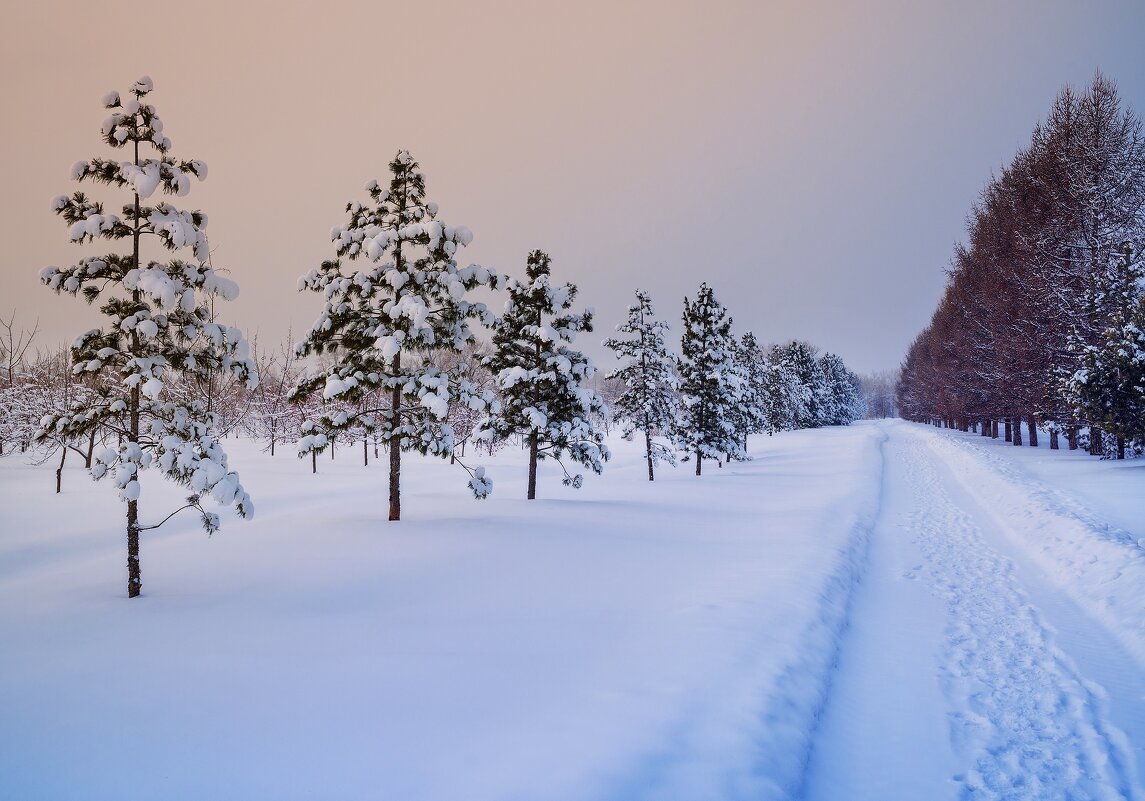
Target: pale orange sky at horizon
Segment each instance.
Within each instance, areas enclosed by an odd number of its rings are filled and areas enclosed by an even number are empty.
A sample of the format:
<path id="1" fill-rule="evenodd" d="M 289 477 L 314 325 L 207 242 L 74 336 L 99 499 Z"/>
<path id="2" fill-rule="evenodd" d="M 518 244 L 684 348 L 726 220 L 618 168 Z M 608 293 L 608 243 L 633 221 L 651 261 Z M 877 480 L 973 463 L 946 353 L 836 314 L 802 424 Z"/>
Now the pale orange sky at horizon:
<path id="1" fill-rule="evenodd" d="M 65 2 L 5 8 L 0 44 L 6 123 L 0 130 L 6 170 L 0 210 L 0 317 L 15 311 L 17 326 L 41 325 L 38 346 L 53 347 L 100 323 L 98 312 L 38 285 L 38 271 L 110 249 L 72 245 L 48 201 L 79 187 L 67 175 L 75 160 L 113 153 L 99 141 L 103 94 L 148 74 L 176 157 L 203 159 L 211 174 L 175 204 L 207 212 L 214 265 L 229 268 L 242 293 L 221 315 L 274 347 L 290 328 L 298 340 L 321 310 L 318 297 L 296 293 L 296 278 L 334 253 L 328 235 L 370 178 L 386 179 L 386 163 L 400 147 L 412 151 L 446 222 L 470 226 L 476 239 L 461 257 L 519 276 L 530 249 L 552 253 L 555 278 L 578 283 L 581 303 L 596 308 L 596 331 L 578 342 L 605 367 L 610 363 L 598 344 L 620 322 L 637 286 L 650 291 L 660 316 L 678 329 L 681 300 L 706 279 L 731 311 L 737 333 L 752 329 L 762 342 L 801 338 L 840 355 L 857 372 L 894 367 L 934 309 L 967 212 L 985 181 L 1023 145 L 1063 84 L 1085 84 L 1098 68 L 1118 83 L 1125 103 L 1145 111 L 1145 61 L 1139 41 L 1145 6 L 1126 2 L 927 3 L 883 0 L 870 3 L 437 3 L 427 6 L 372 2 L 195 4 L 178 8 Z M 114 210 L 122 200 L 98 188 Z"/>

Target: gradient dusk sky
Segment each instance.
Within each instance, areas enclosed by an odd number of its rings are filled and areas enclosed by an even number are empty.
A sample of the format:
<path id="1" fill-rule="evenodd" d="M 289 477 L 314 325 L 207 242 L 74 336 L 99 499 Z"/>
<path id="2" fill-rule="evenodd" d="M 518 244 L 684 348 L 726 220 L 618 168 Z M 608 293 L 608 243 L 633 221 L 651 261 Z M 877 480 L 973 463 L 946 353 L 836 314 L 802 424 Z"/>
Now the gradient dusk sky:
<path id="1" fill-rule="evenodd" d="M 552 3 L 240 2 L 225 3 L 6 2 L 0 39 L 6 124 L 0 130 L 5 167 L 0 213 L 0 317 L 15 309 L 18 327 L 40 322 L 39 346 L 52 347 L 99 323 L 99 314 L 38 284 L 39 269 L 110 249 L 68 244 L 66 225 L 49 210 L 50 198 L 79 188 L 67 175 L 75 160 L 114 153 L 99 142 L 103 94 L 147 74 L 176 157 L 206 161 L 210 178 L 173 203 L 207 212 L 214 266 L 229 268 L 242 293 L 220 316 L 275 348 L 291 325 L 298 340 L 321 310 L 318 296 L 296 293 L 297 277 L 333 254 L 328 234 L 370 178 L 386 179 L 386 163 L 400 147 L 420 162 L 443 221 L 470 226 L 476 237 L 461 257 L 521 277 L 528 250 L 541 247 L 554 257 L 554 277 L 580 285 L 580 303 L 596 308 L 596 331 L 578 342 L 604 366 L 612 364 L 597 344 L 620 322 L 637 286 L 650 291 L 660 316 L 678 333 L 682 298 L 706 279 L 730 310 L 738 333 L 751 329 L 764 342 L 801 338 L 838 354 L 857 372 L 895 367 L 935 308 L 954 243 L 963 237 L 965 216 L 985 182 L 1022 147 L 1064 83 L 1084 85 L 1099 69 L 1118 83 L 1124 102 L 1145 114 L 1145 2 L 874 0 L 870 2 L 578 2 Z M 116 212 L 122 194 L 92 191 Z"/>

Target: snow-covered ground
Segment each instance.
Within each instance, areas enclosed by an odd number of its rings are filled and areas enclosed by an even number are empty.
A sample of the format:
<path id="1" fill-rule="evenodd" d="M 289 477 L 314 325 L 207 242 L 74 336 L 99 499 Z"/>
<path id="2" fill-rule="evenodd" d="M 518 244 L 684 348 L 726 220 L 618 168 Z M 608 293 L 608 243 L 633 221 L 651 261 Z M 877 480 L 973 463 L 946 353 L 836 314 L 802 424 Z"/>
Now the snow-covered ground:
<path id="1" fill-rule="evenodd" d="M 894 421 L 753 438 L 750 461 L 692 475 L 691 465 L 662 469 L 650 485 L 636 445 L 613 440 L 614 462 L 577 492 L 561 486 L 556 471 L 543 464 L 537 502 L 524 501 L 525 454 L 509 449 L 485 460 L 496 482 L 492 498 L 474 502 L 458 466 L 409 458 L 403 480 L 403 522 L 386 522 L 385 460 L 362 467 L 360 446 L 319 462 L 319 475 L 288 453 L 271 458 L 250 442 L 229 442 L 231 460 L 257 504 L 253 522 L 224 517 L 223 530 L 208 539 L 190 513 L 145 536 L 142 557 L 144 597 L 126 600 L 122 506 L 111 487 L 92 483 L 72 464 L 56 497 L 51 466 L 30 468 L 19 454 L 0 458 L 0 798 L 7 799 L 903 799 L 1145 798 L 1145 549 L 1145 460 L 1117 464 Z M 141 499 L 145 518 L 163 514 L 179 501 L 179 489 L 150 482 Z"/>

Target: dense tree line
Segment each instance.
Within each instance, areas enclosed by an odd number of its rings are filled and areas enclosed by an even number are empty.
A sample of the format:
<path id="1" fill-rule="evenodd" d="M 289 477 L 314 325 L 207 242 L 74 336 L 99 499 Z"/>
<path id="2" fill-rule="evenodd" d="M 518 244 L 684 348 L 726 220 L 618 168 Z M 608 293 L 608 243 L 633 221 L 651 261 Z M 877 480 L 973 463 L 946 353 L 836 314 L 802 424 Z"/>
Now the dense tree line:
<path id="1" fill-rule="evenodd" d="M 1140 120 L 1122 102 L 1113 83 L 1099 74 L 1083 92 L 1066 87 L 1056 98 L 1046 119 L 1035 127 L 1029 144 L 984 188 L 969 217 L 967 242 L 955 248 L 945 292 L 928 326 L 909 347 L 895 393 L 902 417 L 999 436 L 1000 425 L 1007 441 L 1019 444 L 1040 445 L 1040 432 L 1048 432 L 1051 448 L 1059 448 L 1059 435 L 1065 433 L 1070 449 L 1088 445 L 1092 453 L 1124 457 L 1127 448 L 1145 442 L 1145 361 L 1142 256 L 1145 240 L 1145 147 Z"/>

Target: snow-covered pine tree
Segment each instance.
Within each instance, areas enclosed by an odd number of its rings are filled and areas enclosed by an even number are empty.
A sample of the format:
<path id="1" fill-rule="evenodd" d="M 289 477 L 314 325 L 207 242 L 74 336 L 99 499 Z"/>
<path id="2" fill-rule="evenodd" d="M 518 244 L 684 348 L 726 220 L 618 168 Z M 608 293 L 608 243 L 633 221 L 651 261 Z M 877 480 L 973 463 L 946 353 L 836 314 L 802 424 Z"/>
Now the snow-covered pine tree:
<path id="1" fill-rule="evenodd" d="M 868 412 L 867 402 L 861 379 L 856 373 L 848 370 L 847 373 L 850 390 L 849 395 L 850 405 L 848 413 L 848 424 L 857 420 L 864 419 Z"/>
<path id="2" fill-rule="evenodd" d="M 554 286 L 551 281 L 551 260 L 549 255 L 537 249 L 528 255 L 525 282 L 510 279 L 505 311 L 493 327 L 493 352 L 485 361 L 501 393 L 501 407 L 480 425 L 478 439 L 504 438 L 517 433 L 527 440 L 529 448 L 528 499 L 536 499 L 537 462 L 552 457 L 564 471 L 564 483 L 579 489 L 583 476 L 570 474 L 562 462 L 563 455 L 599 474 L 610 455 L 601 432 L 593 426 L 593 416 L 607 413 L 603 401 L 587 384 L 596 371 L 589 358 L 571 347 L 577 332 L 592 332 L 592 311 L 575 314 L 567 313 L 578 293 L 575 285 Z"/>
<path id="3" fill-rule="evenodd" d="M 1081 333 L 1075 330 L 1070 341 L 1081 366 L 1064 381 L 1065 396 L 1079 418 L 1090 422 L 1115 437 L 1117 458 L 1124 459 L 1126 442 L 1145 442 L 1145 293 L 1145 265 L 1126 247 L 1121 259 L 1114 259 L 1110 269 L 1096 279 L 1089 291 L 1091 309 L 1108 309 L 1109 313 L 1098 345 L 1087 344 Z"/>
<path id="4" fill-rule="evenodd" d="M 296 401 L 321 388 L 322 398 L 346 400 L 354 409 L 306 421 L 299 445 L 299 457 L 327 448 L 336 434 L 359 426 L 389 443 L 389 520 L 400 520 L 401 452 L 410 451 L 450 458 L 456 440 L 447 419 L 450 404 L 456 401 L 484 409 L 494 400 L 491 392 L 477 393 L 466 379 L 464 363 L 446 371 L 433 366 L 430 356 L 436 351 L 461 351 L 475 339 L 469 321 L 492 322 L 485 304 L 467 299 L 467 292 L 481 286 L 497 288 L 498 274 L 479 265 L 457 266 L 456 251 L 470 243 L 473 235 L 467 227 L 447 225 L 437 219 L 438 204 L 426 200 L 424 176 L 408 151 L 399 151 L 390 163 L 391 179 L 388 188 L 372 180 L 366 187 L 371 204 L 348 203 L 349 223 L 331 230 L 338 258 L 329 260 L 300 279 L 299 288 L 324 294 L 325 308 L 296 352 L 301 357 L 328 352 L 335 358 L 330 367 L 299 382 L 290 395 Z M 492 486 L 482 467 L 470 470 L 469 486 L 477 498 L 486 497 Z M 376 390 L 384 402 L 378 406 L 357 404 Z M 342 259 L 366 262 L 361 269 L 343 271 Z"/>
<path id="5" fill-rule="evenodd" d="M 772 345 L 768 353 L 767 362 L 765 405 L 766 430 L 770 434 L 794 429 L 796 420 L 810 402 L 810 391 L 800 382 L 788 357 L 788 352 L 782 346 Z"/>
<path id="6" fill-rule="evenodd" d="M 794 423 L 796 429 L 813 428 L 826 424 L 830 400 L 829 389 L 814 347 L 805 342 L 792 341 L 785 348 L 785 359 L 800 383 L 807 390 L 806 405 L 797 410 Z"/>
<path id="7" fill-rule="evenodd" d="M 702 283 L 694 302 L 684 299 L 682 350 L 678 368 L 683 404 L 680 424 L 674 436 L 677 447 L 694 455 L 696 459 L 696 475 L 702 475 L 702 458 L 707 457 L 719 460 L 726 454 L 736 457 L 744 455 L 735 426 L 734 406 L 739 393 L 739 377 L 735 365 L 736 343 L 731 333 L 731 319 L 706 282 Z"/>
<path id="8" fill-rule="evenodd" d="M 753 333 L 749 331 L 742 335 L 736 346 L 734 361 L 741 381 L 735 413 L 735 424 L 746 456 L 747 436 L 768 431 L 767 403 L 768 383 L 768 367 L 766 358 Z"/>
<path id="9" fill-rule="evenodd" d="M 820 365 L 827 387 L 828 405 L 829 413 L 824 415 L 828 425 L 847 425 L 862 417 L 865 411 L 865 404 L 860 382 L 857 376 L 848 369 L 840 357 L 831 353 L 825 353 L 820 360 Z"/>
<path id="10" fill-rule="evenodd" d="M 649 293 L 637 289 L 635 304 L 629 307 L 627 321 L 617 326 L 618 333 L 633 335 L 629 338 L 609 338 L 602 344 L 614 351 L 618 358 L 629 360 L 627 364 L 609 373 L 605 378 L 622 380 L 625 388 L 613 405 L 614 416 L 622 423 L 622 435 L 629 440 L 637 430 L 643 432 L 649 481 L 654 481 L 654 464 L 659 461 L 675 465 L 675 453 L 671 445 L 653 440 L 654 434 L 669 435 L 675 430 L 679 415 L 678 380 L 675 369 L 677 357 L 666 348 L 665 335 L 669 328 L 666 322 L 656 320 Z"/>
<path id="11" fill-rule="evenodd" d="M 849 375 L 841 358 L 831 353 L 824 353 L 819 360 L 820 369 L 823 375 L 826 387 L 823 406 L 819 414 L 823 425 L 845 425 L 851 422 L 849 416 L 852 404 Z"/>
<path id="12" fill-rule="evenodd" d="M 172 146 L 154 106 L 146 101 L 154 86 L 150 78 L 142 77 L 132 87 L 126 100 L 114 91 L 104 97 L 104 106 L 112 111 L 102 125 L 102 139 L 113 148 L 127 148 L 130 160 L 118 161 L 98 157 L 74 164 L 71 178 L 129 190 L 121 215 L 105 214 L 102 204 L 80 192 L 54 198 L 51 208 L 70 225 L 70 240 L 80 245 L 99 239 L 130 241 L 131 253 L 90 256 L 67 268 L 46 267 L 40 280 L 57 293 L 81 295 L 90 303 L 101 298 L 108 325 L 82 334 L 72 346 L 73 372 L 101 378 L 96 401 L 86 399 L 66 412 L 47 415 L 41 422 L 41 437 L 76 438 L 98 428 L 118 436 L 118 445 L 97 450 L 90 474 L 97 480 L 110 475 L 127 505 L 128 593 L 131 598 L 140 594 L 139 536 L 187 507 L 198 510 L 208 534 L 219 528 L 219 517 L 201 507 L 205 494 L 249 519 L 254 509 L 235 472 L 230 471 L 216 431 L 217 419 L 204 403 L 174 396 L 166 386 L 179 376 L 188 382 L 208 382 L 213 375 L 231 374 L 253 386 L 258 379 L 241 330 L 214 322 L 211 298 L 237 298 L 238 285 L 210 267 L 205 215 L 199 211 L 182 211 L 167 202 L 146 203 L 158 191 L 179 197 L 188 194 L 191 176 L 205 180 L 208 168 L 199 160 L 176 160 L 168 154 Z M 153 467 L 190 491 L 186 504 L 156 525 L 141 525 L 139 518 L 140 472 Z M 144 260 L 143 246 L 153 241 L 170 251 L 190 250 L 192 262 Z"/>

